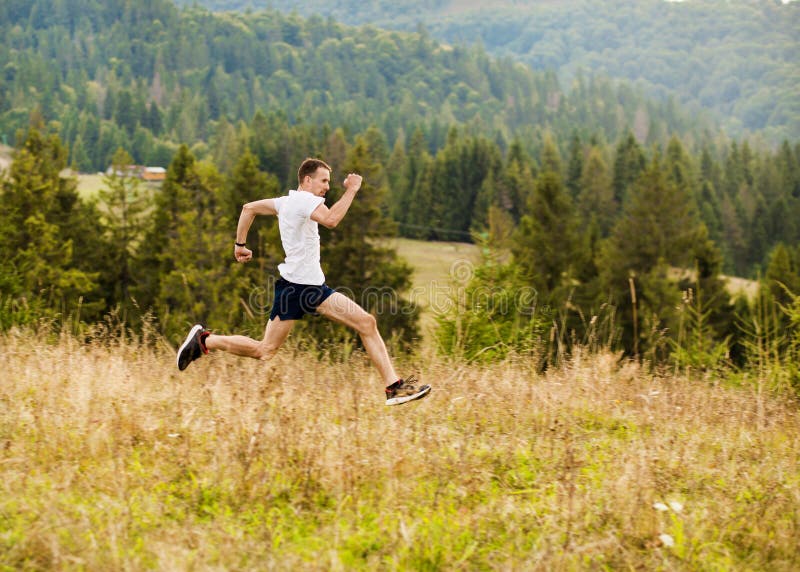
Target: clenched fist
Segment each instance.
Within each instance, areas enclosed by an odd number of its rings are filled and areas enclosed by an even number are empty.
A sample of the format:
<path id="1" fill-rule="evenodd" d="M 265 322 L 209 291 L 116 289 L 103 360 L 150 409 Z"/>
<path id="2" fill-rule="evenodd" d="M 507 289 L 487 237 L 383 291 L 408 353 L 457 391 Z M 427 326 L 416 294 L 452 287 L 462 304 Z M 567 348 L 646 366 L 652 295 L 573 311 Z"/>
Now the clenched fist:
<path id="1" fill-rule="evenodd" d="M 246 263 L 252 259 L 252 251 L 245 247 L 239 246 L 235 246 L 234 254 L 235 258 L 238 262 Z"/>
<path id="2" fill-rule="evenodd" d="M 358 191 L 360 188 L 363 180 L 362 176 L 355 173 L 348 174 L 343 183 L 345 189 L 348 190 Z"/>

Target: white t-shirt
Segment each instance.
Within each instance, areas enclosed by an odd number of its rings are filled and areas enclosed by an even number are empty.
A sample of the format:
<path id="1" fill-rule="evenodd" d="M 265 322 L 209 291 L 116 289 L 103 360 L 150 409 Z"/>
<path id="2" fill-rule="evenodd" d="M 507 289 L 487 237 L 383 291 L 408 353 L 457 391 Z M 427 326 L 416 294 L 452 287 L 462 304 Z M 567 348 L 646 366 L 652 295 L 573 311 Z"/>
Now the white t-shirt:
<path id="1" fill-rule="evenodd" d="M 324 201 L 324 197 L 318 197 L 307 191 L 290 190 L 287 196 L 274 199 L 274 203 L 277 213 L 282 244 L 286 255 L 285 261 L 278 266 L 279 273 L 284 279 L 297 284 L 316 285 L 324 285 L 325 279 L 320 263 L 320 239 L 317 222 L 310 219 L 312 212 Z"/>

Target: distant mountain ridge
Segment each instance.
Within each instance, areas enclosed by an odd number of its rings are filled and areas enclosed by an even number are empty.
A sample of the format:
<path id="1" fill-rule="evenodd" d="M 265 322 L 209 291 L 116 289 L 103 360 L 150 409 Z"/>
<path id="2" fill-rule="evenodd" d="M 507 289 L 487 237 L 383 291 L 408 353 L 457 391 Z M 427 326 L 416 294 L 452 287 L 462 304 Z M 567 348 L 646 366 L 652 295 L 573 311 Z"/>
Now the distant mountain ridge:
<path id="1" fill-rule="evenodd" d="M 758 132 L 772 142 L 800 139 L 800 2 L 728 0 L 697 0 L 670 3 L 663 0 L 627 0 L 503 1 L 487 4 L 470 0 L 398 1 L 306 0 L 178 0 L 185 4 L 197 3 L 216 10 L 257 10 L 267 6 L 304 15 L 316 14 L 349 24 L 368 24 L 391 29 L 416 30 L 421 24 L 436 39 L 458 44 L 482 43 L 490 54 L 517 58 L 537 69 L 557 69 L 561 79 L 570 82 L 579 68 L 638 83 L 654 96 L 674 95 L 682 104 L 710 109 L 717 115 L 730 135 L 737 136 Z"/>

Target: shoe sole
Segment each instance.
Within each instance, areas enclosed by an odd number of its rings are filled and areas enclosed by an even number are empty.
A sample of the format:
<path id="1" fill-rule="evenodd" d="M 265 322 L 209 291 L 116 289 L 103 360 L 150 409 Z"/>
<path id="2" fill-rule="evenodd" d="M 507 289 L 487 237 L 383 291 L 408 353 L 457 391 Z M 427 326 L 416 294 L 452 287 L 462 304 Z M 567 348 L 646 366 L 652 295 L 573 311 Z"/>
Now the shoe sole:
<path id="1" fill-rule="evenodd" d="M 391 398 L 386 401 L 386 406 L 391 406 L 403 404 L 411 401 L 420 399 L 425 397 L 429 394 L 431 390 L 431 386 L 425 384 L 418 393 L 408 396 Z"/>
<path id="2" fill-rule="evenodd" d="M 179 370 L 184 370 L 180 368 L 180 357 L 182 353 L 189 343 L 191 342 L 198 331 L 203 329 L 203 326 L 197 323 L 190 331 L 185 339 L 183 343 L 180 347 L 177 353 L 176 360 L 176 364 Z"/>

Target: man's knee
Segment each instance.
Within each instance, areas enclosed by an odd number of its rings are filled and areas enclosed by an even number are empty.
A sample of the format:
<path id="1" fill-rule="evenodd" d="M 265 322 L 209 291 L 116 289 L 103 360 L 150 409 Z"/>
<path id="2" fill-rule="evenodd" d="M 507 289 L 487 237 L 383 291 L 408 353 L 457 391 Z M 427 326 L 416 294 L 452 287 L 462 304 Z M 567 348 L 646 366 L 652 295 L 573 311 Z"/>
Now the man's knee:
<path id="1" fill-rule="evenodd" d="M 358 333 L 364 335 L 368 335 L 373 333 L 377 331 L 377 321 L 375 317 L 371 314 L 365 312 L 363 316 L 360 317 L 358 321 L 357 328 Z"/>
<path id="2" fill-rule="evenodd" d="M 262 342 L 257 346 L 255 358 L 262 360 L 268 360 L 272 358 L 278 351 L 279 347 L 272 344 Z"/>

